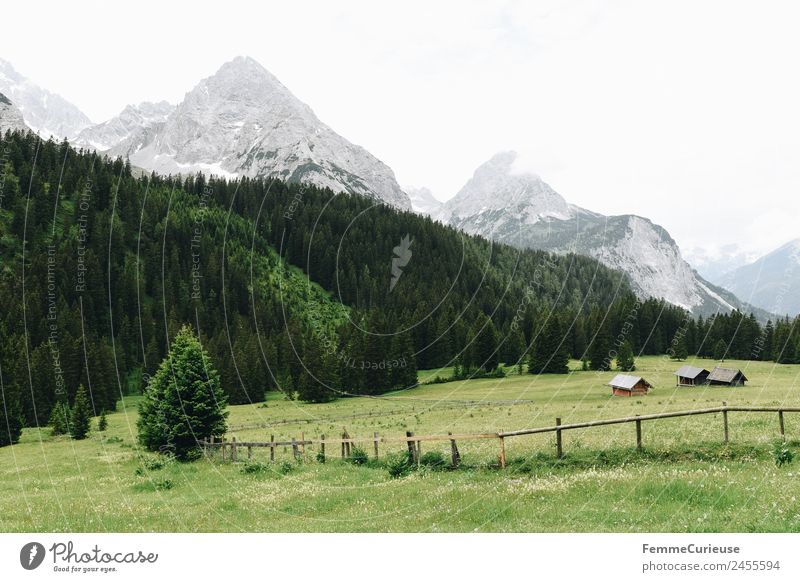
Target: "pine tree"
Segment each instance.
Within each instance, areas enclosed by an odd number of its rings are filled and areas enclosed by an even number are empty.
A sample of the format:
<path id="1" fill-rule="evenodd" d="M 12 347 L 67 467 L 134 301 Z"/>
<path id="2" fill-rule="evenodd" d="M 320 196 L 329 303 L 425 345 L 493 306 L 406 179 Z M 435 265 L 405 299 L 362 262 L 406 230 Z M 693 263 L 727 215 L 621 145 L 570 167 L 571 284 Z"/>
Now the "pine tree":
<path id="1" fill-rule="evenodd" d="M 167 356 L 161 363 L 145 390 L 144 397 L 139 406 L 139 417 L 137 424 L 140 441 L 148 450 L 171 454 L 181 460 L 191 460 L 199 455 L 199 441 L 213 437 L 222 437 L 226 432 L 227 400 L 221 386 L 219 376 L 210 359 L 190 327 L 184 326 L 178 332 Z"/>
<path id="2" fill-rule="evenodd" d="M 81 440 L 87 437 L 90 429 L 90 422 L 92 415 L 92 410 L 88 395 L 82 383 L 77 392 L 70 414 L 69 432 L 72 438 L 76 440 Z"/>
<path id="3" fill-rule="evenodd" d="M 563 374 L 568 373 L 569 351 L 563 336 L 561 325 L 557 317 L 551 314 L 534 343 L 530 358 L 528 372 L 535 374 L 543 374 L 548 373 Z"/>
<path id="4" fill-rule="evenodd" d="M 478 318 L 478 323 L 474 345 L 475 353 L 474 351 L 475 363 L 485 372 L 491 372 L 497 369 L 499 364 L 498 343 L 498 335 L 494 325 L 490 318 L 484 315 Z"/>
<path id="5" fill-rule="evenodd" d="M 681 335 L 678 339 L 673 348 L 672 355 L 672 359 L 680 361 L 686 360 L 688 357 L 688 352 L 687 343 L 685 337 Z"/>
<path id="6" fill-rule="evenodd" d="M 15 384 L 5 384 L 0 374 L 0 447 L 17 443 L 21 435 L 24 420 L 22 410 L 21 397 L 20 393 Z"/>
<path id="7" fill-rule="evenodd" d="M 103 432 L 107 430 L 108 424 L 108 423 L 105 410 L 102 410 L 98 422 L 98 430 L 99 432 Z"/>
<path id="8" fill-rule="evenodd" d="M 594 338 L 590 346 L 589 351 L 590 369 L 596 371 L 606 371 L 610 370 L 611 361 L 610 358 L 610 339 L 605 325 L 603 325 Z"/>
<path id="9" fill-rule="evenodd" d="M 726 343 L 723 339 L 720 339 L 716 342 L 713 353 L 713 358 L 716 360 L 721 361 L 725 359 L 728 347 Z"/>
<path id="10" fill-rule="evenodd" d="M 633 350 L 629 342 L 628 341 L 624 341 L 619 349 L 616 360 L 616 366 L 618 370 L 628 372 L 635 371 L 636 368 Z"/>
<path id="11" fill-rule="evenodd" d="M 70 413 L 68 405 L 65 402 L 58 400 L 52 409 L 48 423 L 51 428 L 51 435 L 56 436 L 63 435 L 69 433 L 70 417 Z"/>

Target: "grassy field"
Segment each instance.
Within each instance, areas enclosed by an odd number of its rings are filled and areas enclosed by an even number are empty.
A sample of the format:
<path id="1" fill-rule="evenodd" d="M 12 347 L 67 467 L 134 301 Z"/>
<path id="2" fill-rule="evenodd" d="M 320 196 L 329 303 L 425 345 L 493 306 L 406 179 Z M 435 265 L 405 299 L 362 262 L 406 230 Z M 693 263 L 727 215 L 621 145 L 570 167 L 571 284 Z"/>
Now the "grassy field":
<path id="1" fill-rule="evenodd" d="M 338 460 L 339 450 L 327 450 L 331 457 L 325 465 L 316 460 L 317 450 L 309 447 L 301 463 L 292 462 L 291 450 L 279 449 L 276 463 L 257 473 L 245 473 L 243 466 L 214 459 L 185 464 L 163 461 L 135 446 L 136 398 L 128 398 L 109 419 L 109 430 L 82 441 L 50 436 L 46 430 L 26 429 L 20 444 L 0 450 L 0 531 L 800 531 L 800 460 L 777 468 L 771 451 L 779 433 L 777 414 L 730 413 L 731 445 L 722 445 L 722 419 L 716 414 L 643 423 L 645 452 L 636 452 L 634 425 L 620 425 L 565 432 L 565 460 L 554 459 L 554 435 L 528 436 L 506 440 L 507 470 L 496 468 L 498 442 L 491 440 L 458 443 L 465 465 L 456 471 L 421 470 L 393 479 L 379 459 L 359 467 Z M 428 385 L 378 398 L 351 398 L 317 406 L 288 401 L 275 394 L 264 404 L 231 407 L 229 438 L 260 440 L 339 435 L 345 426 L 351 436 L 402 436 L 407 429 L 423 434 L 490 432 L 551 425 L 558 416 L 564 423 L 730 404 L 799 406 L 800 366 L 731 361 L 725 365 L 743 368 L 751 381 L 744 388 L 675 388 L 672 373 L 679 365 L 659 357 L 639 358 L 637 371 L 656 387 L 649 395 L 637 398 L 612 398 L 606 383 L 614 374 L 576 371 L 564 376 L 523 376 Z M 786 434 L 796 451 L 800 437 L 800 414 L 786 414 Z M 449 451 L 449 443 L 425 443 L 424 450 Z M 253 461 L 267 464 L 268 451 L 256 450 Z M 382 444 L 381 457 L 404 446 Z M 425 371 L 422 380 L 443 372 Z M 709 368 L 715 363 L 701 360 L 696 364 Z"/>

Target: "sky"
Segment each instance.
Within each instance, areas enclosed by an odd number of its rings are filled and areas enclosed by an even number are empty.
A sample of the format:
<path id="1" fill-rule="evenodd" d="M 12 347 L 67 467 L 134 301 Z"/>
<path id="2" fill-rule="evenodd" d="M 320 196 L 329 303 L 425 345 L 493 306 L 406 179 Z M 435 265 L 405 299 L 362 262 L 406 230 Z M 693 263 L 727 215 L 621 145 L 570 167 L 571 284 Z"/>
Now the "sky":
<path id="1" fill-rule="evenodd" d="M 336 132 L 369 150 L 393 168 L 402 186 L 428 187 L 443 201 L 455 195 L 479 165 L 501 150 L 518 150 L 521 166 L 538 174 L 570 202 L 606 214 L 638 214 L 666 227 L 691 261 L 737 254 L 756 257 L 800 236 L 800 76 L 798 72 L 800 4 L 793 2 L 520 1 L 292 2 L 152 2 L 123 3 L 74 1 L 4 4 L 1 40 L 0 54 L 26 77 L 73 102 L 95 122 L 106 120 L 132 102 L 163 100 L 176 103 L 201 79 L 238 54 L 252 56 L 274 74 Z"/>

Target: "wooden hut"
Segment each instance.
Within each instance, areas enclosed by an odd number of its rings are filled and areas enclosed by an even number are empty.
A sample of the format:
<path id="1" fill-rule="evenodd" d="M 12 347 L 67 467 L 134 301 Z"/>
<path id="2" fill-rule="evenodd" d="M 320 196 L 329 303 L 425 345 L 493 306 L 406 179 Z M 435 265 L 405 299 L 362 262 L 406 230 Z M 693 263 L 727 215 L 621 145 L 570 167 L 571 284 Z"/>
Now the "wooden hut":
<path id="1" fill-rule="evenodd" d="M 646 395 L 653 386 L 641 377 L 621 374 L 619 374 L 612 379 L 608 384 L 612 389 L 612 395 L 619 396 Z"/>
<path id="2" fill-rule="evenodd" d="M 741 370 L 715 367 L 708 377 L 708 384 L 713 385 L 744 386 L 747 380 L 748 380 Z"/>
<path id="3" fill-rule="evenodd" d="M 677 386 L 693 386 L 702 385 L 706 383 L 710 373 L 707 369 L 684 365 L 673 374 L 677 377 Z"/>

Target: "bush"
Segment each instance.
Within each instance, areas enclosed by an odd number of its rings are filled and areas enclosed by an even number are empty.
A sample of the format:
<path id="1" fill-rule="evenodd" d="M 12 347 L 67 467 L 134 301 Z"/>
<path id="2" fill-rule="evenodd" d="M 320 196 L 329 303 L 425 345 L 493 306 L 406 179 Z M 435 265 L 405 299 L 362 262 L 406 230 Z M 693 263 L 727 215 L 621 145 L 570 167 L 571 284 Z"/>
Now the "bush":
<path id="1" fill-rule="evenodd" d="M 322 451 L 318 451 L 316 455 L 316 459 L 318 463 L 324 464 L 326 461 L 326 456 Z"/>
<path id="2" fill-rule="evenodd" d="M 269 465 L 260 462 L 256 462 L 246 461 L 239 470 L 243 474 L 262 474 L 271 471 L 271 469 Z"/>
<path id="3" fill-rule="evenodd" d="M 788 444 L 782 441 L 777 441 L 773 447 L 773 457 L 777 466 L 780 467 L 786 464 L 790 464 L 794 458 L 794 452 L 788 445 Z"/>
<path id="4" fill-rule="evenodd" d="M 448 464 L 445 456 L 439 451 L 430 451 L 423 454 L 420 460 L 420 465 L 436 470 L 442 470 L 446 468 Z"/>
<path id="5" fill-rule="evenodd" d="M 365 465 L 369 461 L 369 457 L 366 451 L 358 446 L 354 446 L 348 459 L 348 461 L 356 465 Z"/>
<path id="6" fill-rule="evenodd" d="M 393 453 L 387 456 L 385 465 L 391 477 L 398 478 L 403 476 L 410 472 L 413 466 L 411 455 L 409 451 L 404 451 L 401 453 Z"/>
<path id="7" fill-rule="evenodd" d="M 280 464 L 279 468 L 279 472 L 284 475 L 291 473 L 294 469 L 296 465 L 294 465 L 288 461 L 284 461 Z"/>

